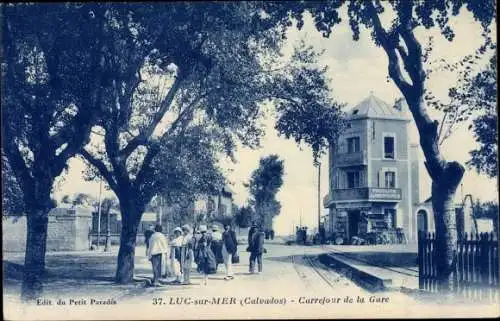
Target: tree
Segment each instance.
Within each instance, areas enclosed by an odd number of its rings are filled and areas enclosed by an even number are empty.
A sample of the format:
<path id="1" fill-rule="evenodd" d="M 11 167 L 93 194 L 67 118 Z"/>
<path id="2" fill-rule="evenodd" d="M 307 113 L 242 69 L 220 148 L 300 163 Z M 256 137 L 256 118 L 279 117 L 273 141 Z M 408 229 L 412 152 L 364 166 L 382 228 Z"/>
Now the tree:
<path id="1" fill-rule="evenodd" d="M 251 147 L 258 146 L 262 131 L 258 120 L 261 115 L 261 105 L 270 101 L 279 101 L 279 117 L 286 117 L 288 112 L 300 109 L 305 113 L 320 103 L 329 104 L 326 82 L 323 78 L 321 70 L 314 66 L 314 59 L 305 48 L 298 48 L 291 61 L 283 61 L 280 51 L 283 42 L 280 32 L 258 11 L 255 3 L 191 4 L 186 2 L 166 5 L 132 4 L 115 5 L 106 12 L 117 30 L 117 38 L 106 41 L 109 56 L 104 59 L 104 68 L 112 78 L 108 86 L 103 89 L 107 98 L 103 103 L 104 114 L 95 129 L 97 137 L 101 137 L 101 145 L 88 146 L 80 153 L 106 180 L 119 199 L 123 221 L 116 277 L 117 283 L 131 282 L 133 276 L 135 243 L 137 228 L 146 205 L 157 192 L 165 193 L 184 192 L 193 187 L 198 192 L 216 192 L 222 187 L 223 179 L 216 165 L 218 156 L 224 153 L 232 158 L 237 139 Z"/>
<path id="2" fill-rule="evenodd" d="M 23 195 L 15 176 L 9 164 L 7 157 L 3 153 L 2 149 L 2 208 L 3 214 L 14 215 L 22 215 L 24 212 L 24 208 Z"/>
<path id="3" fill-rule="evenodd" d="M 437 239 L 436 249 L 440 254 L 437 258 L 439 288 L 445 292 L 453 287 L 452 272 L 456 263 L 455 248 L 457 237 L 453 199 L 464 172 L 464 167 L 457 162 L 445 160 L 440 151 L 438 137 L 439 121 L 429 118 L 425 98 L 426 90 L 425 86 L 427 77 L 423 63 L 425 53 L 420 42 L 415 35 L 415 30 L 420 27 L 428 29 L 437 26 L 447 40 L 452 41 L 455 35 L 449 23 L 450 16 L 457 16 L 463 6 L 472 13 L 476 21 L 480 22 L 484 31 L 482 36 L 488 38 L 489 25 L 496 17 L 496 3 L 492 1 L 393 1 L 383 2 L 379 0 L 345 2 L 336 0 L 324 2 L 280 3 L 268 2 L 263 5 L 271 20 L 285 26 L 292 26 L 292 19 L 296 19 L 298 28 L 303 27 L 303 13 L 308 10 L 314 18 L 316 27 L 325 38 L 330 35 L 335 25 L 343 22 L 338 11 L 343 5 L 347 6 L 348 20 L 355 40 L 359 39 L 361 26 L 368 29 L 375 44 L 384 50 L 388 58 L 388 73 L 390 78 L 401 92 L 408 105 L 420 135 L 420 145 L 425 157 L 425 165 L 432 181 L 432 201 L 435 218 Z M 385 12 L 394 15 L 389 27 L 384 27 L 380 16 Z"/>
<path id="4" fill-rule="evenodd" d="M 496 52 L 491 58 L 486 69 L 477 74 L 470 82 L 466 82 L 460 91 L 455 91 L 461 94 L 461 103 L 470 106 L 471 109 L 479 111 L 480 115 L 473 120 L 473 124 L 468 127 L 474 132 L 476 142 L 479 143 L 479 148 L 470 151 L 471 159 L 467 164 L 476 169 L 478 173 L 485 173 L 488 177 L 493 178 L 498 176 L 498 135 L 497 128 L 498 124 L 497 105 L 497 57 Z"/>
<path id="5" fill-rule="evenodd" d="M 499 203 L 490 201 L 486 202 L 481 202 L 478 198 L 474 204 L 472 209 L 473 213 L 473 219 L 491 219 L 493 222 L 493 227 L 495 234 L 498 238 L 499 228 Z"/>
<path id="6" fill-rule="evenodd" d="M 93 206 L 97 208 L 99 206 L 98 204 L 98 200 L 97 200 L 92 196 L 86 193 L 79 192 L 73 197 L 72 204 L 75 205 Z"/>
<path id="7" fill-rule="evenodd" d="M 254 215 L 252 208 L 249 206 L 243 206 L 238 208 L 236 209 L 238 210 L 234 211 L 235 215 L 235 222 L 238 227 L 243 228 L 247 228 L 250 226 L 252 219 Z"/>
<path id="8" fill-rule="evenodd" d="M 67 194 L 66 194 L 62 197 L 61 202 L 61 203 L 65 204 L 69 204 L 72 203 L 71 198 L 71 196 Z"/>
<path id="9" fill-rule="evenodd" d="M 449 103 L 444 103 L 435 97 L 429 89 L 424 97 L 427 103 L 443 113 L 438 133 L 439 145 L 443 144 L 452 133 L 454 128 L 459 124 L 472 120 L 467 129 L 473 130 L 476 141 L 479 145 L 478 149 L 470 151 L 471 159 L 466 163 L 470 167 L 475 168 L 478 173 L 483 173 L 492 178 L 496 177 L 498 172 L 497 157 L 497 112 L 496 108 L 497 102 L 497 91 L 496 44 L 490 43 L 491 39 L 487 37 L 484 44 L 472 54 L 467 55 L 454 64 L 438 61 L 429 61 L 434 67 L 427 70 L 427 74 L 434 73 L 438 71 L 458 71 L 457 84 L 448 90 Z M 473 72 L 473 66 L 488 53 L 487 48 L 494 52 L 485 68 L 476 73 Z M 428 46 L 424 60 L 426 63 L 432 47 Z"/>
<path id="10" fill-rule="evenodd" d="M 275 216 L 279 215 L 281 206 L 278 200 L 276 200 L 276 196 L 283 183 L 284 161 L 279 159 L 278 155 L 270 155 L 260 159 L 259 166 L 256 170 L 253 171 L 249 184 L 249 190 L 252 198 L 250 203 L 253 205 L 255 213 L 255 219 L 266 229 L 272 229 L 272 221 Z"/>
<path id="11" fill-rule="evenodd" d="M 99 108 L 100 90 L 103 76 L 100 67 L 102 51 L 100 38 L 103 34 L 103 13 L 101 4 L 52 4 L 2 4 L 2 147 L 23 196 L 24 209 L 27 215 L 27 235 L 22 296 L 25 301 L 40 297 L 42 289 L 42 275 L 44 271 L 48 217 L 48 212 L 55 205 L 50 195 L 54 180 L 66 167 L 67 162 L 88 140 L 91 124 Z"/>

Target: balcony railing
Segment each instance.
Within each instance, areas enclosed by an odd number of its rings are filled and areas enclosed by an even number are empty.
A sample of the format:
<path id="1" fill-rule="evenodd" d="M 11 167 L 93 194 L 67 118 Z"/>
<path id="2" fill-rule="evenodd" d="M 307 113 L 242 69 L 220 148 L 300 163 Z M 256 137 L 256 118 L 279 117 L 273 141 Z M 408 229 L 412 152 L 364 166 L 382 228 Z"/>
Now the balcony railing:
<path id="1" fill-rule="evenodd" d="M 368 163 L 367 151 L 365 150 L 361 151 L 352 153 L 345 153 L 335 154 L 335 156 L 333 160 L 334 165 L 338 167 L 352 166 L 357 165 L 367 165 Z"/>
<path id="2" fill-rule="evenodd" d="M 397 188 L 353 188 L 349 189 L 337 189 L 333 190 L 332 197 L 332 202 L 345 201 L 357 200 L 378 201 L 400 201 L 402 193 L 401 189 Z"/>

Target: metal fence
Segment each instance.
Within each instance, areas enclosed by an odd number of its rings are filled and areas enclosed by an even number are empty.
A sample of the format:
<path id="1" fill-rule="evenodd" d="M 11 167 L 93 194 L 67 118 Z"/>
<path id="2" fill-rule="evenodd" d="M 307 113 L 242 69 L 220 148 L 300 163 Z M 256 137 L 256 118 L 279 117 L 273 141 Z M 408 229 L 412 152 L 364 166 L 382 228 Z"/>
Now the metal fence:
<path id="1" fill-rule="evenodd" d="M 465 233 L 463 238 L 458 239 L 456 250 L 456 263 L 453 272 L 453 291 L 458 294 L 464 297 L 475 300 L 495 300 L 498 298 L 499 286 L 499 255 L 498 242 L 493 233 L 482 233 L 469 236 Z M 431 292 L 438 292 L 438 284 L 436 258 L 439 254 L 436 250 L 436 237 L 435 233 L 424 233 L 420 232 L 418 240 L 419 289 Z"/>

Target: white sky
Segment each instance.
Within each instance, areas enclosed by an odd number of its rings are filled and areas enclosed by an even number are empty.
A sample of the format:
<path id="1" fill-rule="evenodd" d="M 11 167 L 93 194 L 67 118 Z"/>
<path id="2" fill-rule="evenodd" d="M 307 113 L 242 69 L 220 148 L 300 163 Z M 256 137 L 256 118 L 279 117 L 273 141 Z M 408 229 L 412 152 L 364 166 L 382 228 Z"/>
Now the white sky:
<path id="1" fill-rule="evenodd" d="M 333 95 L 337 100 L 347 103 L 351 107 L 366 98 L 372 90 L 377 96 L 391 105 L 397 97 L 401 96 L 394 84 L 386 82 L 387 70 L 387 59 L 384 51 L 374 45 L 366 31 L 362 30 L 361 39 L 357 42 L 352 41 L 352 34 L 346 21 L 336 28 L 328 39 L 322 37 L 315 29 L 310 19 L 306 19 L 306 23 L 302 31 L 292 30 L 289 35 L 289 46 L 302 38 L 316 48 L 326 50 L 320 62 L 328 66 Z M 228 165 L 227 178 L 233 184 L 235 204 L 242 205 L 247 201 L 248 193 L 241 183 L 248 181 L 252 171 L 257 167 L 260 158 L 273 153 L 278 154 L 285 162 L 285 171 L 284 184 L 277 196 L 282 205 L 282 212 L 275 220 L 275 229 L 278 234 L 290 233 L 294 225 L 298 225 L 301 219 L 303 224 L 315 228 L 317 223 L 317 169 L 312 164 L 312 151 L 306 146 L 298 147 L 294 141 L 278 137 L 273 125 L 274 121 L 271 116 L 264 121 L 267 127 L 266 134 L 262 141 L 262 149 L 252 150 L 240 148 L 236 156 L 238 164 Z M 424 31 L 417 34 L 422 43 L 432 34 L 435 40 L 434 57 L 443 58 L 450 62 L 454 62 L 477 49 L 481 43 L 479 27 L 468 14 L 462 14 L 452 22 L 457 36 L 454 42 L 450 43 L 433 31 Z M 98 196 L 99 184 L 95 182 L 85 182 L 82 178 L 83 162 L 76 158 L 70 160 L 68 173 L 55 185 L 54 197 L 59 200 L 63 195 L 83 192 Z M 453 135 L 445 142 L 442 151 L 446 159 L 459 161 L 463 163 L 469 159 L 468 152 L 476 146 L 472 135 L 465 124 L 456 129 Z M 490 180 L 472 170 L 467 170 L 463 180 L 463 195 L 470 193 L 475 198 L 486 200 L 498 200 L 498 188 L 495 180 Z M 431 78 L 427 85 L 438 97 L 446 97 L 448 89 L 455 81 L 454 75 L 442 73 Z M 420 177 L 420 193 L 422 201 L 430 195 L 430 181 L 425 170 L 421 153 Z M 321 201 L 328 188 L 328 160 L 325 156 L 322 160 L 321 191 Z M 418 143 L 418 134 L 412 123 L 410 140 Z M 457 194 L 457 202 L 460 197 L 460 189 Z M 104 192 L 108 195 L 113 192 Z"/>

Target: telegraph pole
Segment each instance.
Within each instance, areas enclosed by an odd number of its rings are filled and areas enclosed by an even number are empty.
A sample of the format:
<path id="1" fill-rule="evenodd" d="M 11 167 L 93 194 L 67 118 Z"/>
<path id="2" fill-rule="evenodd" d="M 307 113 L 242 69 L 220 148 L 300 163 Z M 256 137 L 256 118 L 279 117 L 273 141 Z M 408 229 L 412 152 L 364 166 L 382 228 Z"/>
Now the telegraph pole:
<path id="1" fill-rule="evenodd" d="M 97 250 L 99 250 L 100 244 L 101 223 L 101 206 L 102 188 L 102 179 L 101 177 L 99 188 L 98 207 L 98 215 L 97 238 Z"/>
<path id="2" fill-rule="evenodd" d="M 110 224 L 111 210 L 111 205 L 113 204 L 110 204 L 107 215 L 107 230 L 106 241 L 104 251 L 106 252 L 110 250 L 111 242 Z"/>
<path id="3" fill-rule="evenodd" d="M 318 162 L 318 187 L 317 185 L 318 191 L 318 196 L 317 194 L 318 201 L 318 205 L 317 203 L 318 209 L 317 207 L 318 211 L 318 234 L 320 229 L 321 213 L 321 198 L 320 187 L 321 167 L 321 163 Z"/>

